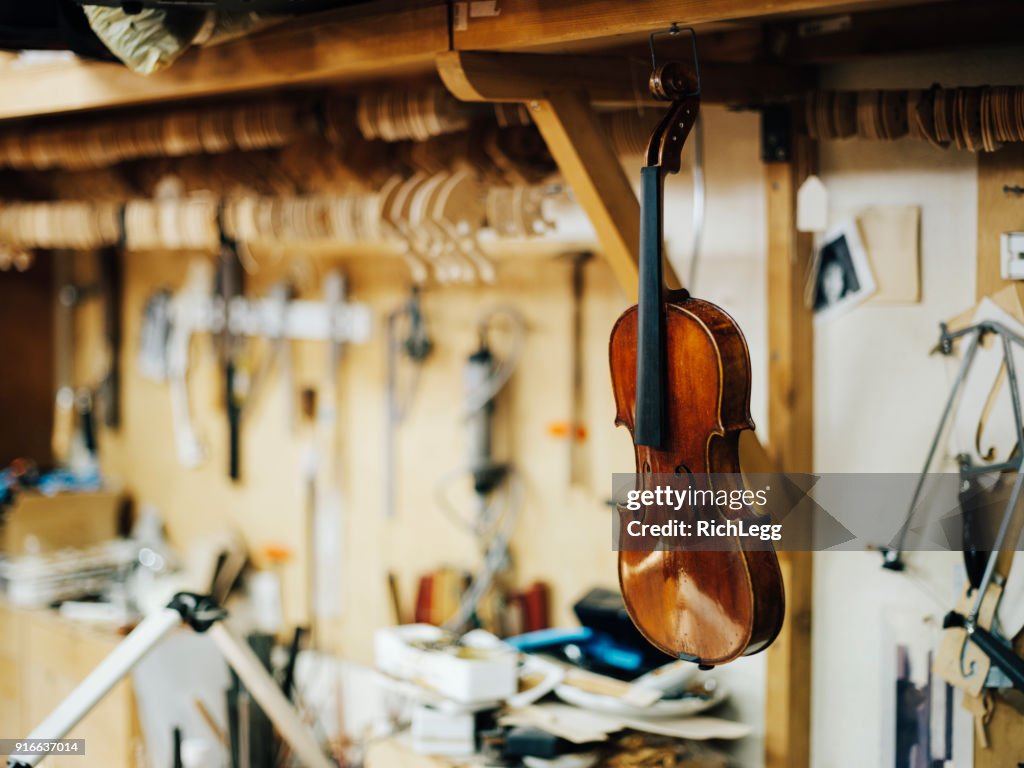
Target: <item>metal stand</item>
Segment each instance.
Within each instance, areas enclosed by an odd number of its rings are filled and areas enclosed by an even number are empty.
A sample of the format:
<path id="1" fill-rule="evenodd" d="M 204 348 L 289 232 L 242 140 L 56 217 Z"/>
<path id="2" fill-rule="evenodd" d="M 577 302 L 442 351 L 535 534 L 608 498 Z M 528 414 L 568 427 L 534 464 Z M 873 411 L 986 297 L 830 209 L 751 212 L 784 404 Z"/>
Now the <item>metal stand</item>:
<path id="1" fill-rule="evenodd" d="M 958 397 L 971 367 L 981 339 L 988 334 L 997 335 L 1001 341 L 1001 348 L 1006 369 L 1019 445 L 1024 449 L 1024 423 L 1017 385 L 1017 376 L 1010 344 L 1015 343 L 1024 347 L 1024 339 L 998 322 L 984 321 L 955 332 L 949 332 L 944 323 L 940 325 L 941 330 L 938 350 L 944 355 L 952 354 L 954 341 L 962 337 L 969 336 L 970 340 L 946 403 L 913 495 L 909 509 L 894 546 L 881 549 L 883 556 L 883 567 L 895 571 L 905 570 L 903 555 L 906 537 L 915 514 L 918 502 L 946 426 L 955 408 Z M 975 475 L 1014 469 L 1023 474 L 1022 455 L 1019 451 L 1017 456 L 1008 461 L 998 464 L 962 468 L 963 473 Z M 1019 491 L 1016 487 L 1005 512 L 1007 520 L 1016 506 Z M 1006 533 L 1001 533 L 996 543 L 996 550 L 1002 545 Z M 985 587 L 992 577 L 990 572 L 985 579 Z M 1007 527 L 1004 521 L 1003 530 Z"/>
<path id="2" fill-rule="evenodd" d="M 317 742 L 260 661 L 249 647 L 235 638 L 220 621 L 228 615 L 211 597 L 179 592 L 163 610 L 144 619 L 75 689 L 31 734 L 26 741 L 46 741 L 64 738 L 144 656 L 184 622 L 197 632 L 208 632 L 222 655 L 304 765 L 313 768 L 333 768 L 333 763 L 326 758 Z M 42 761 L 46 755 L 9 757 L 8 768 L 32 768 Z"/>
<path id="3" fill-rule="evenodd" d="M 924 484 L 946 426 L 973 361 L 981 339 L 988 334 L 996 335 L 1000 340 L 1013 412 L 1018 449 L 1016 456 L 1003 463 L 973 467 L 968 464 L 961 466 L 961 476 L 1015 470 L 1017 475 L 979 585 L 976 589 L 970 612 L 965 616 L 953 611 L 945 616 L 943 628 L 960 627 L 966 630 L 968 639 L 976 645 L 1007 675 L 1018 690 L 1024 691 L 1024 660 L 978 622 L 983 602 L 991 583 L 1001 583 L 1001 578 L 996 572 L 997 555 L 1006 547 L 1016 548 L 1018 542 L 1008 541 L 1011 523 L 1024 490 L 1024 412 L 1020 399 L 1017 374 L 1012 347 L 1014 343 L 1024 347 L 1024 339 L 998 322 L 985 321 L 952 333 L 942 323 L 939 350 L 946 355 L 952 354 L 954 340 L 969 335 L 970 340 L 945 407 L 914 493 L 906 519 L 894 547 L 883 550 L 883 567 L 900 572 L 906 567 L 902 558 L 906 537 Z"/>

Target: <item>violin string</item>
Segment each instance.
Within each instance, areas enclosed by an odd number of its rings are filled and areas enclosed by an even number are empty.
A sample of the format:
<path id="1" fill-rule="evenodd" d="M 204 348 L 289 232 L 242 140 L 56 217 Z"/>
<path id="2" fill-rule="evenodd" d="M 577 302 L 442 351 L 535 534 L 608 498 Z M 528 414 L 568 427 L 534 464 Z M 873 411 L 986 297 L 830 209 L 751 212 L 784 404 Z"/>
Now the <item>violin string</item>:
<path id="1" fill-rule="evenodd" d="M 693 189 L 693 204 L 691 225 L 692 229 L 692 241 L 687 280 L 685 287 L 693 294 L 696 290 L 696 283 L 699 271 L 706 216 L 706 186 L 704 168 L 704 145 L 703 118 L 700 112 L 694 124 L 694 130 L 692 179 Z"/>

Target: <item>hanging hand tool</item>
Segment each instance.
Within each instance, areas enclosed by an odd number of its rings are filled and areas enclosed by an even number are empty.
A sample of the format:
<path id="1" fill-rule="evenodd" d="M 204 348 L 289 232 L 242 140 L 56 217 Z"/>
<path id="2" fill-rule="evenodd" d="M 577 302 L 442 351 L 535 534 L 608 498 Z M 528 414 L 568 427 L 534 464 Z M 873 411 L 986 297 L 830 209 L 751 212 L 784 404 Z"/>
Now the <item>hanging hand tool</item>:
<path id="1" fill-rule="evenodd" d="M 464 372 L 465 403 L 463 409 L 467 450 L 466 464 L 443 477 L 438 484 L 437 499 L 444 512 L 475 536 L 483 556 L 481 567 L 462 596 L 455 614 L 443 624 L 449 631 L 462 631 L 470 624 L 483 598 L 501 572 L 509 566 L 508 545 L 521 503 L 522 485 L 511 464 L 495 459 L 493 441 L 493 422 L 497 395 L 504 390 L 521 358 L 525 339 L 525 322 L 519 312 L 510 307 L 499 307 L 485 314 L 478 322 L 478 347 L 468 358 Z M 460 512 L 447 496 L 448 485 L 469 475 L 477 503 L 476 514 L 470 515 Z M 511 347 L 501 360 L 493 353 L 491 335 L 495 321 L 503 317 L 510 322 L 512 331 Z"/>
<path id="2" fill-rule="evenodd" d="M 122 328 L 121 317 L 123 297 L 122 249 L 119 245 L 104 248 L 97 255 L 98 279 L 90 284 L 76 284 L 73 280 L 70 260 L 66 252 L 56 255 L 56 357 L 57 385 L 52 443 L 56 460 L 63 464 L 70 460 L 74 412 L 78 413 L 88 453 L 96 453 L 97 441 L 94 425 L 94 405 L 98 400 L 104 423 L 108 428 L 115 429 L 120 425 L 121 410 L 120 397 Z M 94 390 L 74 392 L 72 382 L 72 347 L 75 310 L 84 303 L 95 298 L 102 300 L 106 363 L 106 371 Z"/>
<path id="3" fill-rule="evenodd" d="M 308 563 L 307 578 L 307 617 L 311 647 L 317 648 L 320 641 L 320 619 L 339 616 L 341 612 L 343 540 L 345 527 L 337 412 L 339 391 L 339 372 L 343 342 L 351 338 L 346 319 L 349 307 L 345 303 L 345 285 L 341 274 L 333 270 L 325 276 L 323 285 L 324 299 L 327 315 L 327 337 L 328 344 L 324 385 L 319 393 L 307 395 L 308 410 L 316 416 L 306 468 L 308 493 L 306 522 Z"/>
<path id="4" fill-rule="evenodd" d="M 99 386 L 99 394 L 103 407 L 104 425 L 114 430 L 120 426 L 121 414 L 121 375 L 120 356 L 122 339 L 123 265 L 123 248 L 119 245 L 103 248 L 99 254 L 99 290 L 103 299 L 104 334 L 108 356 L 107 371 Z"/>
<path id="5" fill-rule="evenodd" d="M 199 466 L 206 458 L 206 449 L 195 428 L 191 413 L 188 386 L 188 373 L 192 335 L 201 330 L 210 330 L 213 325 L 213 293 L 215 289 L 215 279 L 212 267 L 206 260 L 197 259 L 190 263 L 183 286 L 171 299 L 169 307 L 171 329 L 167 339 L 167 373 L 169 384 L 171 409 L 178 459 L 182 466 L 192 468 Z"/>
<path id="6" fill-rule="evenodd" d="M 244 275 L 235 240 L 226 235 L 222 225 L 220 234 L 221 248 L 218 264 L 217 292 L 222 302 L 224 323 L 218 338 L 218 353 L 224 369 L 225 404 L 228 423 L 229 443 L 228 475 L 234 481 L 240 480 L 240 432 L 242 408 L 247 387 L 246 371 L 240 369 L 241 347 L 243 343 L 236 319 L 236 300 L 242 297 L 244 290 Z"/>
<path id="7" fill-rule="evenodd" d="M 572 315 L 571 338 L 572 370 L 571 414 L 566 436 L 569 442 L 570 482 L 572 486 L 581 486 L 586 484 L 588 480 L 587 466 L 582 449 L 587 433 L 584 421 L 583 325 L 584 274 L 587 263 L 593 255 L 589 252 L 571 253 L 572 269 Z"/>
<path id="8" fill-rule="evenodd" d="M 69 462 L 74 428 L 75 398 L 72 373 L 73 365 L 74 295 L 72 284 L 70 252 L 56 251 L 54 255 L 54 292 L 56 297 L 55 316 L 55 365 L 57 389 L 55 396 L 55 409 L 51 445 L 55 462 L 59 465 L 65 465 Z"/>
<path id="9" fill-rule="evenodd" d="M 386 469 L 384 494 L 386 515 L 389 519 L 395 515 L 398 472 L 397 468 L 396 442 L 398 429 L 407 416 L 419 382 L 421 367 L 432 351 L 433 345 L 422 312 L 420 290 L 414 285 L 407 301 L 398 309 L 388 315 L 387 326 L 385 464 Z M 411 362 L 411 371 L 404 385 L 400 381 L 403 359 Z"/>

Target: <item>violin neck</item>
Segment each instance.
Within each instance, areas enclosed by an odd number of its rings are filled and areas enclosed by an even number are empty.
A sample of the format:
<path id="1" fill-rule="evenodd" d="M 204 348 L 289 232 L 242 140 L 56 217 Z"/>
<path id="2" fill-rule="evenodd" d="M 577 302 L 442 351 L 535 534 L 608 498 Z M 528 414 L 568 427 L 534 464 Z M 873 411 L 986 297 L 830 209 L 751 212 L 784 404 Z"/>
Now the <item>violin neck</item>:
<path id="1" fill-rule="evenodd" d="M 665 427 L 665 390 L 666 386 L 665 355 L 665 322 L 664 315 L 662 259 L 663 225 L 663 175 L 660 166 L 644 166 L 641 171 L 640 200 L 641 219 L 640 228 L 637 359 L 634 434 L 634 444 L 657 448 L 662 446 Z"/>

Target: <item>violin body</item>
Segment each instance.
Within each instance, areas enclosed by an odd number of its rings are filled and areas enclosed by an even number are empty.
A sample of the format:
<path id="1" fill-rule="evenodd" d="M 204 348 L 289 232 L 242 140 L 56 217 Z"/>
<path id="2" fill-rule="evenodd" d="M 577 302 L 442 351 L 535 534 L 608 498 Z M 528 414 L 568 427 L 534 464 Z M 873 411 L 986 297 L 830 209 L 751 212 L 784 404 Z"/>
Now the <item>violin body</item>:
<path id="1" fill-rule="evenodd" d="M 717 305 L 690 297 L 686 291 L 668 291 L 663 301 L 664 435 L 657 448 L 638 443 L 634 432 L 637 395 L 638 307 L 634 305 L 620 316 L 611 333 L 609 350 L 618 425 L 625 425 L 634 439 L 637 476 L 648 483 L 652 475 L 694 476 L 722 473 L 738 476 L 741 470 L 738 452 L 739 433 L 754 426 L 750 414 L 750 362 L 746 341 L 734 320 Z M 715 551 L 666 550 L 619 551 L 618 576 L 626 607 L 639 630 L 654 645 L 669 655 L 712 667 L 765 649 L 779 633 L 784 617 L 784 589 L 776 555 L 770 545 L 749 551 L 736 539 L 717 543 Z M 741 511 L 721 509 L 722 519 L 764 521 L 746 505 Z"/>

